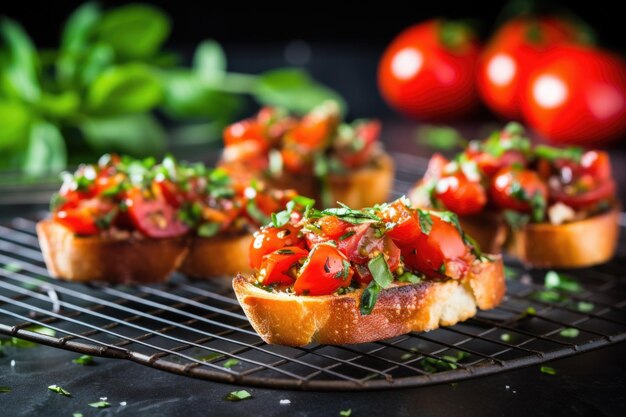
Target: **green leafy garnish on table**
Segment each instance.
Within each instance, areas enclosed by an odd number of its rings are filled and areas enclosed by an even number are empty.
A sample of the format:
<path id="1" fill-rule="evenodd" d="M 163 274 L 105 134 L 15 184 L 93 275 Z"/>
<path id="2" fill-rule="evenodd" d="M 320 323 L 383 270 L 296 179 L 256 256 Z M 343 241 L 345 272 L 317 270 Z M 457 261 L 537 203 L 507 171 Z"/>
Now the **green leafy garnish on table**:
<path id="1" fill-rule="evenodd" d="M 541 366 L 540 369 L 541 372 L 545 374 L 552 375 L 556 375 L 557 372 L 556 371 L 554 368 L 546 366 Z"/>
<path id="2" fill-rule="evenodd" d="M 95 363 L 93 357 L 89 355 L 83 355 L 79 357 L 72 360 L 73 363 L 85 366 L 89 365 L 93 365 Z"/>
<path id="3" fill-rule="evenodd" d="M 48 387 L 49 390 L 61 395 L 66 396 L 71 396 L 70 392 L 59 386 L 55 384 L 53 385 L 48 386 Z"/>
<path id="4" fill-rule="evenodd" d="M 238 359 L 231 358 L 224 362 L 224 363 L 222 366 L 225 368 L 230 369 L 235 366 L 241 363 L 240 362 Z"/>
<path id="5" fill-rule="evenodd" d="M 561 330 L 559 334 L 560 336 L 568 338 L 575 338 L 579 336 L 579 330 L 575 328 L 567 328 L 562 330 Z"/>
<path id="6" fill-rule="evenodd" d="M 100 409 L 102 408 L 106 408 L 110 407 L 111 404 L 109 402 L 100 400 L 102 401 L 99 401 L 87 404 L 91 407 Z"/>
<path id="7" fill-rule="evenodd" d="M 0 393 L 7 393 L 11 392 L 11 387 L 5 386 L 0 386 Z"/>
<path id="8" fill-rule="evenodd" d="M 235 391 L 231 392 L 227 395 L 226 395 L 225 399 L 229 401 L 240 401 L 252 398 L 252 396 L 248 391 L 244 390 L 239 390 L 241 391 Z"/>
<path id="9" fill-rule="evenodd" d="M 345 417 L 350 417 L 352 414 L 352 409 L 349 409 L 345 410 L 341 410 L 339 413 L 340 416 Z"/>

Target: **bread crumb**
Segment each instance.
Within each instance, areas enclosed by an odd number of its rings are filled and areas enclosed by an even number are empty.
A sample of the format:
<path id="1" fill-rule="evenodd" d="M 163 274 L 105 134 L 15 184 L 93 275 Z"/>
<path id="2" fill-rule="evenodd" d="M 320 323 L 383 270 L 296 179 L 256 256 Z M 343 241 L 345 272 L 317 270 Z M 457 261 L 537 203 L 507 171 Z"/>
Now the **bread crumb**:
<path id="1" fill-rule="evenodd" d="M 291 401 L 288 399 L 281 399 L 280 402 L 281 405 L 287 405 L 291 404 Z"/>

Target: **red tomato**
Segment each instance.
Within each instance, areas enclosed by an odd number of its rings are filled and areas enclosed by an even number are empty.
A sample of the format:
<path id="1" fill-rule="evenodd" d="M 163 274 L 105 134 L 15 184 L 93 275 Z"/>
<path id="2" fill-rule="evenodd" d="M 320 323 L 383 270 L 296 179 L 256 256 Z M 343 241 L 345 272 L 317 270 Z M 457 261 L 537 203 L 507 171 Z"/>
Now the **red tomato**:
<path id="1" fill-rule="evenodd" d="M 429 161 L 426 172 L 423 178 L 425 180 L 437 179 L 441 177 L 443 173 L 446 166 L 449 162 L 444 156 L 439 153 L 435 153 Z"/>
<path id="2" fill-rule="evenodd" d="M 400 200 L 396 200 L 385 207 L 381 214 L 382 217 L 385 222 L 395 224 L 392 229 L 388 230 L 386 233 L 397 245 L 404 246 L 415 242 L 421 233 L 418 220 L 415 211 L 410 209 Z"/>
<path id="3" fill-rule="evenodd" d="M 535 67 L 529 74 L 521 100 L 523 113 L 528 124 L 554 143 L 562 143 L 590 145 L 603 144 L 621 137 L 626 133 L 626 65 L 622 59 L 603 51 L 582 46 L 563 46 L 554 47 Z"/>
<path id="4" fill-rule="evenodd" d="M 435 195 L 443 204 L 447 209 L 461 216 L 476 214 L 482 211 L 487 201 L 487 197 L 484 187 L 478 182 L 468 180 L 462 172 L 440 178 L 437 182 L 435 189 Z"/>
<path id="5" fill-rule="evenodd" d="M 457 23 L 440 20 L 431 20 L 413 26 L 400 33 L 385 50 L 378 68 L 378 83 L 380 92 L 391 107 L 408 116 L 420 119 L 436 120 L 451 119 L 468 113 L 478 105 L 478 99 L 474 81 L 475 67 L 479 52 L 479 45 L 474 34 L 467 26 Z"/>
<path id="6" fill-rule="evenodd" d="M 596 181 L 612 180 L 612 173 L 610 158 L 607 152 L 591 150 L 586 152 L 582 155 L 580 164 L 584 171 L 584 173 L 591 175 Z"/>
<path id="7" fill-rule="evenodd" d="M 496 205 L 501 208 L 514 210 L 527 213 L 531 212 L 532 208 L 530 200 L 536 193 L 540 193 L 543 199 L 546 200 L 548 195 L 547 187 L 545 184 L 534 171 L 518 169 L 507 167 L 501 170 L 496 174 L 491 183 L 490 192 L 491 197 Z"/>
<path id="8" fill-rule="evenodd" d="M 344 149 L 339 150 L 339 157 L 344 165 L 347 167 L 353 168 L 361 166 L 367 163 L 371 158 L 379 136 L 381 127 L 380 122 L 376 121 L 369 121 L 358 125 L 357 124 L 355 135 L 357 140 L 361 141 L 361 145 L 360 149 L 347 151 Z"/>
<path id="9" fill-rule="evenodd" d="M 225 147 L 222 154 L 222 163 L 231 164 L 241 162 L 245 163 L 249 169 L 264 170 L 269 166 L 269 162 L 265 147 L 260 142 L 252 140 L 246 140 Z"/>
<path id="10" fill-rule="evenodd" d="M 586 191 L 569 193 L 562 189 L 552 190 L 552 199 L 567 205 L 575 209 L 580 209 L 592 206 L 603 200 L 609 199 L 614 197 L 616 188 L 616 184 L 612 179 L 601 183 Z"/>
<path id="11" fill-rule="evenodd" d="M 417 241 L 408 246 L 402 247 L 402 253 L 405 265 L 410 269 L 418 271 L 429 277 L 438 277 L 443 275 L 455 278 L 460 278 L 466 271 L 468 266 L 464 259 L 468 254 L 468 249 L 463 241 L 462 237 L 454 225 L 444 221 L 435 215 L 430 215 L 432 222 L 431 231 L 427 234 L 423 233 L 418 237 Z"/>
<path id="12" fill-rule="evenodd" d="M 223 133 L 225 146 L 228 147 L 242 142 L 251 141 L 257 143 L 263 151 L 267 150 L 268 142 L 265 137 L 263 125 L 252 119 L 246 119 L 230 125 L 226 127 Z"/>
<path id="13" fill-rule="evenodd" d="M 260 269 L 264 256 L 277 250 L 289 246 L 303 246 L 302 239 L 298 237 L 299 229 L 288 224 L 279 228 L 271 226 L 265 227 L 254 233 L 253 240 L 250 247 L 250 252 L 249 259 L 251 268 L 256 269 Z"/>
<path id="14" fill-rule="evenodd" d="M 309 255 L 308 259 L 302 267 L 297 278 L 293 288 L 296 295 L 325 295 L 333 293 L 340 288 L 349 286 L 354 272 L 350 266 L 346 256 L 333 246 L 328 244 L 319 244 L 313 248 Z"/>
<path id="15" fill-rule="evenodd" d="M 113 208 L 113 206 L 98 199 L 84 199 L 65 206 L 54 213 L 54 220 L 62 224 L 72 230 L 75 234 L 82 235 L 91 235 L 98 234 L 100 230 L 97 224 L 97 220 L 108 214 Z"/>
<path id="16" fill-rule="evenodd" d="M 350 224 L 334 216 L 324 216 L 317 221 L 317 223 L 323 233 L 331 239 L 335 240 L 341 237 L 346 233 L 348 228 Z"/>
<path id="17" fill-rule="evenodd" d="M 168 203 L 160 192 L 155 193 L 154 197 L 147 197 L 141 189 L 133 188 L 127 191 L 127 200 L 128 212 L 132 222 L 136 229 L 146 236 L 153 238 L 168 238 L 180 236 L 188 232 L 188 226 L 179 219 L 177 215 L 177 210 Z"/>
<path id="18" fill-rule="evenodd" d="M 308 256 L 308 251 L 296 246 L 288 246 L 264 256 L 263 261 L 258 276 L 260 282 L 265 285 L 276 284 L 292 284 L 295 279 L 295 267 L 299 266 L 299 261 Z"/>
<path id="19" fill-rule="evenodd" d="M 287 171 L 294 173 L 304 174 L 312 172 L 312 154 L 310 149 L 294 144 L 289 144 L 281 150 L 281 154 L 283 165 Z"/>
<path id="20" fill-rule="evenodd" d="M 564 19 L 551 17 L 523 17 L 510 20 L 501 27 L 492 38 L 480 58 L 477 70 L 477 83 L 480 96 L 488 107 L 502 117 L 508 119 L 519 120 L 521 116 L 519 98 L 522 94 L 525 77 L 548 48 L 560 43 L 577 41 L 580 37 L 580 33 L 572 23 Z"/>

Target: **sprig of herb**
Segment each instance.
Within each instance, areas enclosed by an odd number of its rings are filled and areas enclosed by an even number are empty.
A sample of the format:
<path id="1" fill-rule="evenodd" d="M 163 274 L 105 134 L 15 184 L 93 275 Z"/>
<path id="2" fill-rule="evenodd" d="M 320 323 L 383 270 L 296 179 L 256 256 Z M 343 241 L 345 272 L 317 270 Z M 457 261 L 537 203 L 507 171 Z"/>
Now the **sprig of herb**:
<path id="1" fill-rule="evenodd" d="M 340 416 L 343 417 L 350 417 L 352 414 L 352 409 L 349 409 L 345 410 L 341 410 L 339 413 Z"/>
<path id="2" fill-rule="evenodd" d="M 55 384 L 56 385 L 52 385 L 48 386 L 48 388 L 49 390 L 61 395 L 70 397 L 72 395 L 66 390 L 59 386 Z"/>
<path id="3" fill-rule="evenodd" d="M 239 360 L 234 358 L 231 358 L 224 362 L 224 363 L 222 366 L 227 369 L 230 369 L 235 366 L 239 364 L 240 364 L 240 362 Z"/>
<path id="4" fill-rule="evenodd" d="M 555 289 L 571 293 L 578 293 L 582 292 L 582 286 L 576 281 L 572 278 L 564 274 L 560 274 L 555 271 L 549 270 L 545 276 L 544 285 L 546 289 Z"/>
<path id="5" fill-rule="evenodd" d="M 0 386 L 0 393 L 8 393 L 12 391 L 11 387 L 5 386 Z"/>
<path id="6" fill-rule="evenodd" d="M 253 398 L 252 397 L 252 396 L 248 391 L 244 390 L 238 390 L 240 391 L 235 391 L 231 392 L 225 396 L 225 399 L 229 401 L 240 401 Z"/>
<path id="7" fill-rule="evenodd" d="M 87 404 L 91 407 L 101 409 L 110 407 L 111 405 L 110 403 L 106 401 L 101 400 L 96 402 L 91 403 Z"/>
<path id="8" fill-rule="evenodd" d="M 556 375 L 557 372 L 556 371 L 554 368 L 546 366 L 541 366 L 540 368 L 540 372 L 550 375 Z"/>
<path id="9" fill-rule="evenodd" d="M 73 363 L 85 366 L 91 365 L 95 364 L 94 359 L 91 355 L 83 355 L 79 357 L 72 360 Z"/>

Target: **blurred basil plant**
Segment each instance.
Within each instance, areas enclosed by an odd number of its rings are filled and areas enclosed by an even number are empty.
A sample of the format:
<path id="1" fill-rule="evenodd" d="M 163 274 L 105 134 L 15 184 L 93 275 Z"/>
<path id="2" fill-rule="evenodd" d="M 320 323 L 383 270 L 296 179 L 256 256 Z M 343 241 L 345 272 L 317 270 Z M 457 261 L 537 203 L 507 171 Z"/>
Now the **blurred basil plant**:
<path id="1" fill-rule="evenodd" d="M 315 82 L 305 71 L 294 68 L 283 68 L 256 75 L 227 72 L 225 53 L 219 44 L 212 40 L 203 41 L 196 49 L 191 67 L 180 67 L 178 56 L 161 48 L 172 30 L 168 16 L 156 7 L 142 4 L 131 4 L 104 11 L 96 3 L 86 3 L 78 8 L 68 19 L 63 29 L 58 49 L 38 51 L 24 30 L 17 22 L 5 17 L 0 22 L 0 169 L 19 169 L 28 174 L 38 175 L 61 170 L 69 163 L 91 158 L 98 153 L 116 151 L 138 156 L 163 154 L 167 145 L 167 135 L 162 124 L 163 120 L 174 126 L 169 133 L 177 140 L 206 141 L 217 136 L 223 126 L 237 116 L 247 95 L 261 104 L 281 106 L 295 112 L 305 112 L 326 99 L 335 99 L 343 106 L 343 101 L 336 92 Z"/>

